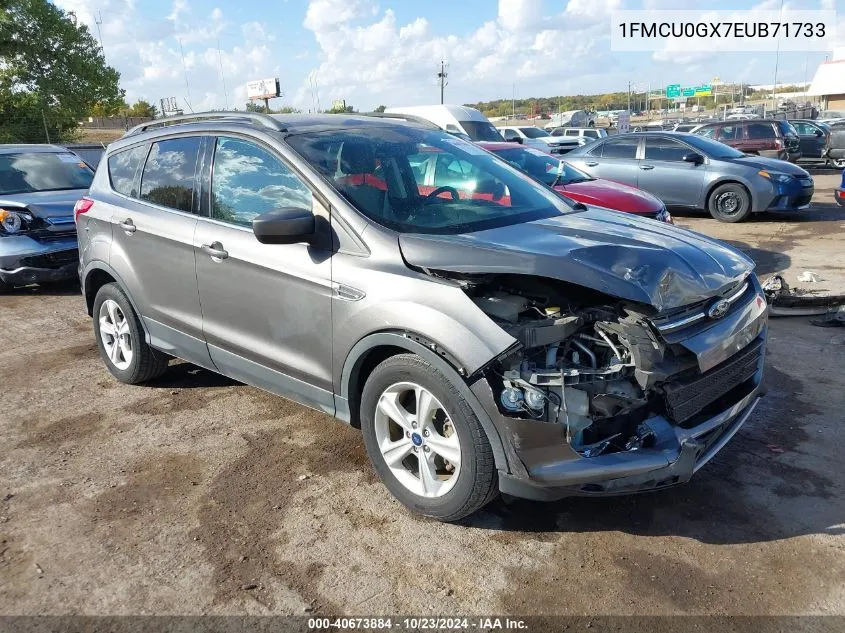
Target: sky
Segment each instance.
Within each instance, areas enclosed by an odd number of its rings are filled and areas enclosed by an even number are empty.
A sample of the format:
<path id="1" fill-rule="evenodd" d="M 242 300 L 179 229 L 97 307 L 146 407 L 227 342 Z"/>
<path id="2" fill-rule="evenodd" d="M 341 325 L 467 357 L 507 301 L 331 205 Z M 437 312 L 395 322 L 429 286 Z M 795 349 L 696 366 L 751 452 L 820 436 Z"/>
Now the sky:
<path id="1" fill-rule="evenodd" d="M 615 53 L 610 50 L 610 11 L 614 9 L 665 9 L 697 6 L 670 0 L 260 0 L 52 0 L 60 8 L 72 12 L 98 36 L 97 21 L 107 62 L 121 72 L 121 84 L 130 103 L 140 98 L 156 104 L 164 97 L 175 97 L 186 112 L 245 105 L 247 81 L 278 76 L 284 96 L 271 102 L 271 107 L 292 106 L 305 111 L 329 108 L 336 98 L 364 112 L 379 105 L 394 106 L 439 103 L 437 76 L 441 58 L 447 62 L 446 103 L 469 103 L 498 99 L 626 91 L 630 82 L 636 91 L 677 83 L 693 86 L 718 77 L 724 82 L 771 84 L 774 80 L 776 53 L 694 53 L 674 52 Z M 778 84 L 809 81 L 825 53 L 780 53 L 777 76 Z M 786 0 L 785 9 L 837 9 L 837 43 L 845 46 L 845 0 Z M 744 1 L 707 0 L 708 9 L 779 9 L 782 0 Z"/>

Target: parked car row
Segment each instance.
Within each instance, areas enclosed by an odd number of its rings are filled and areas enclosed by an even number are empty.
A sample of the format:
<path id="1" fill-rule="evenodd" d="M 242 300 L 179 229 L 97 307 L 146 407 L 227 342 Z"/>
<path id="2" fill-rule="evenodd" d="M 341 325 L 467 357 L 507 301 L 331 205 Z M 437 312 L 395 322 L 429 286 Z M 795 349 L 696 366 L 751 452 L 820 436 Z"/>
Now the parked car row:
<path id="1" fill-rule="evenodd" d="M 684 483 L 732 438 L 759 402 L 767 332 L 766 302 L 749 258 L 723 243 L 671 225 L 574 201 L 591 192 L 553 156 L 523 145 L 501 142 L 485 148 L 418 121 L 350 115 L 263 115 L 251 113 L 202 114 L 137 127 L 109 147 L 87 195 L 76 206 L 82 290 L 102 362 L 117 380 L 136 385 L 162 374 L 174 356 L 323 411 L 360 428 L 374 469 L 392 495 L 414 512 L 450 522 L 474 513 L 500 492 L 535 499 L 642 492 Z M 598 165 L 627 156 L 640 174 L 655 172 L 684 148 L 683 166 L 706 173 L 720 152 L 736 151 L 706 138 L 682 134 L 652 139 L 648 134 L 603 138 L 571 152 Z M 730 196 L 718 196 L 727 209 Z"/>

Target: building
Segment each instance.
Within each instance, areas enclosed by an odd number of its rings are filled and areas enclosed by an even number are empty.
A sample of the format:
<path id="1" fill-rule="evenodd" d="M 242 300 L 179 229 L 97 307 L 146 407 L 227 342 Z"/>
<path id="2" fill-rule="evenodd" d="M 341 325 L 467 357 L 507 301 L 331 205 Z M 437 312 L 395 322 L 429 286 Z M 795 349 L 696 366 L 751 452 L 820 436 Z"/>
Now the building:
<path id="1" fill-rule="evenodd" d="M 817 70 L 810 87 L 808 94 L 819 98 L 822 110 L 845 110 L 845 47 L 835 49 L 832 60 L 823 62 Z"/>

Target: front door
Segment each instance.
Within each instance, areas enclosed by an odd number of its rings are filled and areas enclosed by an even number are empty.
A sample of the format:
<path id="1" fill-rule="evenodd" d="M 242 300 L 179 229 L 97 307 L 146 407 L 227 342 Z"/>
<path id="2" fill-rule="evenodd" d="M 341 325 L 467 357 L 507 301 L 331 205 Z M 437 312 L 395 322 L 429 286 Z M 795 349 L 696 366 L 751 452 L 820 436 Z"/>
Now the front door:
<path id="1" fill-rule="evenodd" d="M 645 140 L 644 157 L 639 166 L 640 170 L 638 184 L 640 188 L 653 194 L 659 198 L 668 206 L 694 206 L 698 203 L 704 183 L 706 172 L 706 165 L 682 161 L 685 155 L 697 152 L 677 140 L 666 137 L 648 135 Z"/>
<path id="2" fill-rule="evenodd" d="M 212 360 L 222 373 L 334 414 L 332 385 L 331 252 L 303 244 L 261 244 L 250 229 L 253 218 L 268 211 L 289 207 L 308 209 L 328 224 L 328 211 L 312 197 L 311 190 L 274 150 L 256 140 L 223 136 L 216 138 L 211 176 L 208 218 L 200 218 L 195 235 L 196 274 L 202 308 L 203 330 Z"/>

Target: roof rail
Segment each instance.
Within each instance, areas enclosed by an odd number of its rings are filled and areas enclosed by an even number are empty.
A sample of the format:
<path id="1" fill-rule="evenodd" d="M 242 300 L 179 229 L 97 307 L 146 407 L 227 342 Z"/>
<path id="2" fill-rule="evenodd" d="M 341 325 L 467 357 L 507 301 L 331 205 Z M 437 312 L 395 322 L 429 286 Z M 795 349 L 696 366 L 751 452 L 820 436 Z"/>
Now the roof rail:
<path id="1" fill-rule="evenodd" d="M 357 115 L 379 118 L 383 118 L 404 120 L 420 124 L 430 129 L 442 130 L 442 128 L 431 121 L 420 116 L 400 113 L 372 112 L 365 113 L 354 113 Z"/>
<path id="2" fill-rule="evenodd" d="M 266 114 L 251 112 L 225 111 L 212 111 L 168 117 L 154 120 L 137 125 L 128 130 L 124 136 L 138 134 L 153 128 L 187 123 L 206 120 L 216 120 L 247 121 L 275 131 L 284 132 L 287 128 L 282 122 Z"/>

